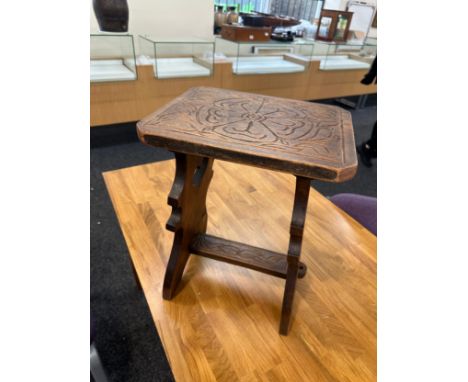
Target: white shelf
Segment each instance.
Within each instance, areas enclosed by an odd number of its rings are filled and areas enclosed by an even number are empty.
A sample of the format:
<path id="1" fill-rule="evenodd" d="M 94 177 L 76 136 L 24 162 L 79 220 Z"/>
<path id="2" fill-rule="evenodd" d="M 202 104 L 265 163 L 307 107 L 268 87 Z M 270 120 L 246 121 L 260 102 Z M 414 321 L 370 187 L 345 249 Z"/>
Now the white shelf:
<path id="1" fill-rule="evenodd" d="M 136 79 L 136 74 L 133 72 L 125 65 L 123 60 L 91 60 L 90 65 L 90 78 L 91 82 L 123 81 Z"/>
<path id="2" fill-rule="evenodd" d="M 210 76 L 211 73 L 209 69 L 193 61 L 193 58 L 165 58 L 156 60 L 157 76 L 159 78 L 172 78 L 189 77 L 193 77 Z"/>
<path id="3" fill-rule="evenodd" d="M 369 69 L 371 65 L 368 63 L 361 61 L 352 59 L 345 55 L 339 55 L 335 56 L 315 56 L 311 59 L 314 61 L 320 60 L 320 70 L 332 71 L 333 70 L 342 70 L 365 69 Z"/>
<path id="4" fill-rule="evenodd" d="M 303 72 L 306 68 L 303 66 L 286 60 L 281 56 L 261 56 L 257 57 L 241 57 L 232 59 L 233 65 L 233 74 L 259 74 L 282 73 L 288 73 Z"/>

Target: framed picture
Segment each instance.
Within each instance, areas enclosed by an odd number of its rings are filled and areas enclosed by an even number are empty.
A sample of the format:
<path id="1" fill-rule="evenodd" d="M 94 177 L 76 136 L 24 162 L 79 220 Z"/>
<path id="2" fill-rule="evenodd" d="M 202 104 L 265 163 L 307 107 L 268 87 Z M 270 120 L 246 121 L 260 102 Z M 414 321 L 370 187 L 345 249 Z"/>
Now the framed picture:
<path id="1" fill-rule="evenodd" d="M 346 42 L 348 38 L 349 28 L 352 20 L 353 12 L 334 10 L 322 9 L 317 30 L 316 40 L 342 42 Z"/>

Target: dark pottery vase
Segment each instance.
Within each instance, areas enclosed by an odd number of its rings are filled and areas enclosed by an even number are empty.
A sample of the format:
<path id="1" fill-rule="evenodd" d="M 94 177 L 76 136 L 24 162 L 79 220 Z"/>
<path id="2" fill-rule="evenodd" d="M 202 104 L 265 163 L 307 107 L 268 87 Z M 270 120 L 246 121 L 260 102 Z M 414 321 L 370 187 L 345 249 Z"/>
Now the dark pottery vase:
<path id="1" fill-rule="evenodd" d="M 128 30 L 129 10 L 127 0 L 93 0 L 93 8 L 101 31 L 110 32 L 127 32 Z"/>
<path id="2" fill-rule="evenodd" d="M 234 24 L 238 22 L 239 16 L 237 12 L 236 14 L 236 7 L 234 6 L 229 6 L 228 9 L 229 11 L 227 12 L 226 23 L 229 24 Z"/>
<path id="3" fill-rule="evenodd" d="M 226 13 L 223 12 L 223 6 L 217 6 L 217 9 L 215 13 L 214 18 L 215 26 L 220 28 L 222 25 L 226 23 Z"/>

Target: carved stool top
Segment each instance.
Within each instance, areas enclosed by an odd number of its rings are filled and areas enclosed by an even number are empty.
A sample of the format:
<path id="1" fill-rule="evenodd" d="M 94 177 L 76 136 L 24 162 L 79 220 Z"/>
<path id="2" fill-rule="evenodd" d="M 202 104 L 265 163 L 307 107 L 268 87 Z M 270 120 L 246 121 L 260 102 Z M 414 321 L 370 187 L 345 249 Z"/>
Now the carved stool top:
<path id="1" fill-rule="evenodd" d="M 221 159 L 282 171 L 305 177 L 336 182 L 347 180 L 353 177 L 357 169 L 357 163 L 351 114 L 339 107 L 208 87 L 197 87 L 189 90 L 162 108 L 140 121 L 137 125 L 139 137 L 146 144 L 164 147 L 172 151 Z"/>

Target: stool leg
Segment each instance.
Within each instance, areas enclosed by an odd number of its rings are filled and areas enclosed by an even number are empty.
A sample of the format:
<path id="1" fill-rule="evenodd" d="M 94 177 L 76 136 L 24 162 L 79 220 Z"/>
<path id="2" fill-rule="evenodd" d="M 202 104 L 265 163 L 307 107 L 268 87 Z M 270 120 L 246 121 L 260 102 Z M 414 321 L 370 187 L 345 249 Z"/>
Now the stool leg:
<path id="1" fill-rule="evenodd" d="M 213 159 L 178 153 L 176 153 L 176 172 L 174 182 L 168 198 L 168 204 L 172 206 L 172 212 L 166 226 L 167 229 L 175 233 L 174 238 L 173 245 L 167 266 L 163 286 L 163 299 L 171 299 L 180 281 L 190 254 L 189 247 L 195 235 L 206 232 L 207 222 L 206 197 L 208 189 L 213 173 L 212 169 Z"/>
<path id="2" fill-rule="evenodd" d="M 293 211 L 290 229 L 290 239 L 287 258 L 288 266 L 282 309 L 280 325 L 280 334 L 287 335 L 289 330 L 290 320 L 291 313 L 296 283 L 300 264 L 300 257 L 305 220 L 310 189 L 310 179 L 297 176 Z"/>

